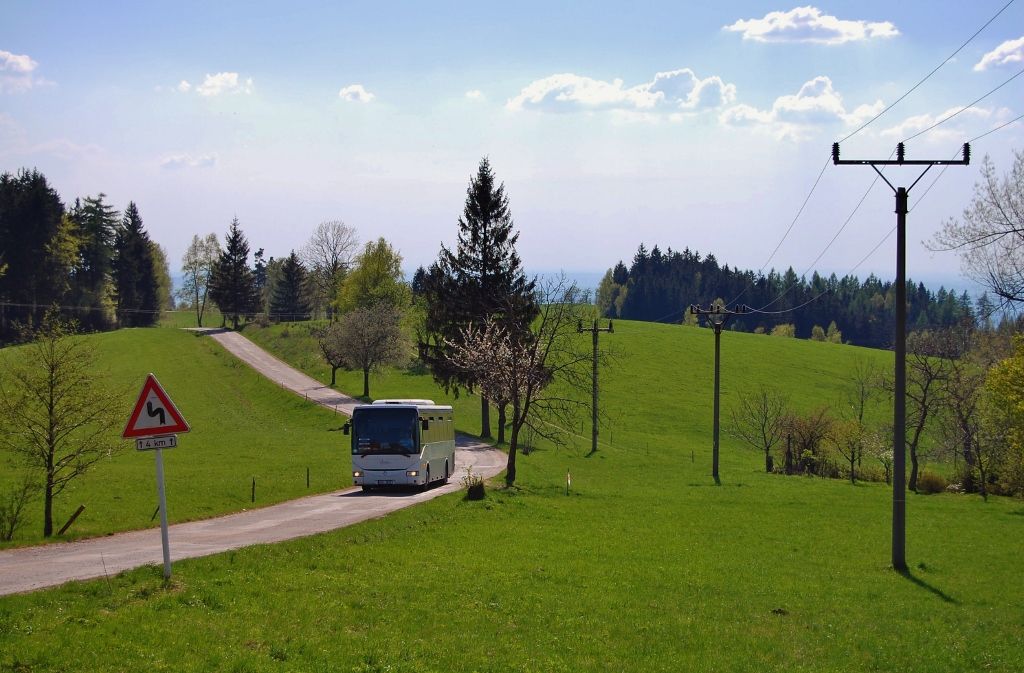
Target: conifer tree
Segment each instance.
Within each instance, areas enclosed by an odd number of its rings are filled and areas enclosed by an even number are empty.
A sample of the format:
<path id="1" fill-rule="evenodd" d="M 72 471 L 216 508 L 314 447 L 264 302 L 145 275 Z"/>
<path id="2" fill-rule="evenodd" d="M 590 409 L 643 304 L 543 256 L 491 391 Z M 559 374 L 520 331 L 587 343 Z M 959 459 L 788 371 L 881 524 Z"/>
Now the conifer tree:
<path id="1" fill-rule="evenodd" d="M 210 297 L 220 309 L 225 322 L 230 318 L 234 329 L 238 328 L 240 318 L 250 314 L 255 310 L 257 303 L 256 285 L 253 270 L 248 266 L 249 246 L 236 216 L 232 222 L 225 240 L 225 246 L 214 266 L 210 281 Z"/>
<path id="2" fill-rule="evenodd" d="M 122 219 L 122 225 L 115 236 L 113 266 L 114 286 L 119 324 L 123 326 L 148 326 L 155 323 L 159 315 L 158 281 L 154 272 L 152 244 L 134 202 L 129 202 Z"/>
<path id="3" fill-rule="evenodd" d="M 274 293 L 271 300 L 270 311 L 272 317 L 284 321 L 309 320 L 310 308 L 308 298 L 308 273 L 293 250 L 290 255 L 283 261 L 279 278 L 274 288 Z"/>
<path id="4" fill-rule="evenodd" d="M 513 222 L 504 185 L 497 185 L 489 160 L 485 156 L 480 162 L 475 176 L 471 177 L 463 213 L 458 221 L 459 229 L 455 252 L 442 245 L 437 261 L 421 279 L 428 309 L 424 327 L 419 339 L 419 353 L 436 380 L 448 389 L 472 388 L 475 382 L 452 366 L 445 353 L 450 350 L 445 343 L 458 343 L 465 328 L 473 324 L 482 325 L 488 318 L 513 334 L 527 336 L 531 322 L 538 314 L 534 282 L 527 280 L 515 248 L 519 233 L 513 231 Z M 481 398 L 482 437 L 491 437 L 488 399 Z"/>
<path id="5" fill-rule="evenodd" d="M 77 264 L 73 275 L 71 302 L 83 309 L 79 318 L 80 326 L 86 330 L 110 328 L 113 317 L 109 311 L 114 290 L 111 283 L 113 270 L 114 246 L 121 215 L 112 205 L 105 202 L 106 194 L 100 193 L 94 197 L 85 197 L 82 201 L 76 200 L 71 216 L 77 226 L 77 235 L 79 242 Z"/>

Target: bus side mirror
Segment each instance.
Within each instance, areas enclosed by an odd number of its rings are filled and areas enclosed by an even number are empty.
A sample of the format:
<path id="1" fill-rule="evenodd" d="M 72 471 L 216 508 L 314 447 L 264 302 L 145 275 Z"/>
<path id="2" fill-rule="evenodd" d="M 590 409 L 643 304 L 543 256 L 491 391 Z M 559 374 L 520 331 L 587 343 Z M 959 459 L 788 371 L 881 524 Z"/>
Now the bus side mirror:
<path id="1" fill-rule="evenodd" d="M 344 435 L 348 435 L 350 434 L 351 426 L 351 422 L 346 422 L 342 427 L 342 428 Z"/>
<path id="2" fill-rule="evenodd" d="M 429 422 L 428 420 L 424 418 L 425 419 L 421 419 L 421 426 L 423 431 L 427 431 L 429 428 Z"/>

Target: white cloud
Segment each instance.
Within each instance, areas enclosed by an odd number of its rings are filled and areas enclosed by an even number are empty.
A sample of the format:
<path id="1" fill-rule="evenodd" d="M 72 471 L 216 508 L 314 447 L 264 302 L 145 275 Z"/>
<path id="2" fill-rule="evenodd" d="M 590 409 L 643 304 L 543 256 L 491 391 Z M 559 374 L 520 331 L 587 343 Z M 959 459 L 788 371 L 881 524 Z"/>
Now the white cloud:
<path id="1" fill-rule="evenodd" d="M 372 93 L 368 92 L 361 84 L 356 83 L 341 88 L 339 92 L 338 96 L 346 101 L 364 103 L 368 103 L 374 100 L 376 96 Z"/>
<path id="2" fill-rule="evenodd" d="M 4 50 L 0 50 L 0 70 L 13 72 L 21 74 L 31 73 L 39 64 L 27 55 L 18 55 Z"/>
<path id="3" fill-rule="evenodd" d="M 881 99 L 871 104 L 863 104 L 848 112 L 840 94 L 834 88 L 831 79 L 826 76 L 819 76 L 804 83 L 796 94 L 779 96 L 774 102 L 770 110 L 760 110 L 744 103 L 725 109 L 719 117 L 721 123 L 728 126 L 767 127 L 778 137 L 798 140 L 807 136 L 811 128 L 839 121 L 851 126 L 861 124 L 885 108 Z"/>
<path id="4" fill-rule="evenodd" d="M 191 90 L 192 86 L 187 80 L 182 80 L 176 87 L 177 91 L 182 93 L 186 93 Z"/>
<path id="5" fill-rule="evenodd" d="M 716 76 L 701 79 L 689 68 L 656 73 L 652 81 L 626 88 L 620 78 L 609 82 L 569 73 L 556 74 L 534 81 L 521 90 L 520 94 L 507 102 L 506 107 L 511 110 L 530 109 L 553 112 L 565 112 L 583 110 L 607 110 L 680 113 L 720 107 L 734 101 L 736 88 Z"/>
<path id="6" fill-rule="evenodd" d="M 216 74 L 206 74 L 204 81 L 195 87 L 195 91 L 202 96 L 216 96 L 222 94 L 253 93 L 253 78 L 248 78 L 243 81 L 237 72 L 221 72 Z M 185 80 L 177 86 L 180 91 L 188 91 L 192 86 Z M 183 89 L 182 84 L 188 85 Z"/>
<path id="7" fill-rule="evenodd" d="M 485 97 L 482 91 L 476 89 L 465 92 L 465 97 L 474 100 L 481 100 Z"/>
<path id="8" fill-rule="evenodd" d="M 37 77 L 33 74 L 38 66 L 37 62 L 27 55 L 23 54 L 16 54 L 0 49 L 0 93 L 6 92 L 17 93 L 31 89 L 37 86 L 53 83 Z"/>
<path id="9" fill-rule="evenodd" d="M 860 20 L 843 20 L 831 15 L 826 15 L 814 6 L 805 6 L 786 11 L 778 11 L 770 12 L 760 19 L 739 20 L 730 25 L 723 27 L 723 30 L 742 33 L 743 39 L 761 42 L 806 42 L 830 45 L 836 45 L 854 41 L 862 41 L 877 38 L 885 38 L 897 36 L 899 32 L 891 22 L 871 22 Z"/>
<path id="10" fill-rule="evenodd" d="M 973 68 L 974 71 L 982 71 L 991 66 L 1005 65 L 1011 63 L 1018 63 L 1024 60 L 1024 36 L 1015 40 L 1009 40 L 1005 41 L 993 50 L 985 54 L 982 58 Z"/>
<path id="11" fill-rule="evenodd" d="M 925 137 L 932 141 L 963 141 L 965 137 L 964 129 L 956 127 L 956 122 L 971 120 L 988 120 L 994 117 L 1004 117 L 1009 115 L 1009 110 L 1003 109 L 998 111 L 974 106 L 969 108 L 954 107 L 934 115 L 927 113 L 908 117 L 899 123 L 880 132 L 881 136 L 902 140 L 932 126 L 941 120 L 956 114 L 955 118 L 931 131 Z"/>
<path id="12" fill-rule="evenodd" d="M 187 153 L 181 153 L 166 156 L 160 160 L 160 167 L 166 169 L 172 170 L 186 168 L 206 168 L 215 166 L 218 160 L 217 153 L 208 153 L 194 156 Z"/>

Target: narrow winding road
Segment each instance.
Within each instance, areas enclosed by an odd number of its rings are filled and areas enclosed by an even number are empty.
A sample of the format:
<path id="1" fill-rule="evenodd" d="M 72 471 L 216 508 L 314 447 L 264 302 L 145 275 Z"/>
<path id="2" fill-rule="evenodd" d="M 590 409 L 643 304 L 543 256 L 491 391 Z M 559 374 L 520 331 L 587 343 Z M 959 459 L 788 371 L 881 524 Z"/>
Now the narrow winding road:
<path id="1" fill-rule="evenodd" d="M 484 477 L 495 476 L 505 465 L 505 454 L 468 436 L 457 435 L 456 473 L 450 483 L 424 492 L 366 494 L 355 488 L 308 497 L 217 518 L 173 525 L 168 528 L 172 561 L 213 554 L 250 545 L 277 542 L 332 530 L 377 517 L 459 489 L 459 481 L 468 466 Z M 163 563 L 159 527 L 78 541 L 0 551 L 0 595 L 24 592 L 57 585 L 70 581 L 96 578 L 145 565 Z M 208 336 L 275 383 L 327 408 L 349 415 L 359 400 L 341 394 L 283 363 L 238 333 L 222 330 L 203 330 Z"/>

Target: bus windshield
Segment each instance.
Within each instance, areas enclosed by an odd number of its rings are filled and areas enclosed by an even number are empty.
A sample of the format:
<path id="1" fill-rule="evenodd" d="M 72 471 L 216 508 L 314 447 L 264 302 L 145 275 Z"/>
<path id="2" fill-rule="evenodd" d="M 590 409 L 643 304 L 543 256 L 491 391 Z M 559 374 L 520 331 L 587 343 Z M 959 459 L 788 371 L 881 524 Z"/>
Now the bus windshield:
<path id="1" fill-rule="evenodd" d="M 353 419 L 353 435 L 352 454 L 368 454 L 373 453 L 410 455 L 419 453 L 416 443 L 418 417 L 417 410 L 410 408 L 383 408 L 356 409 Z"/>

